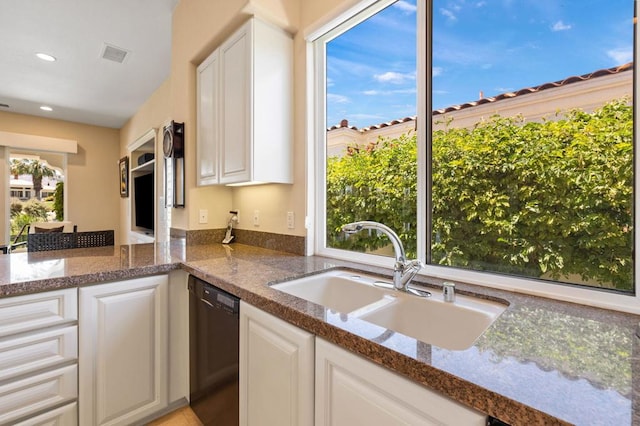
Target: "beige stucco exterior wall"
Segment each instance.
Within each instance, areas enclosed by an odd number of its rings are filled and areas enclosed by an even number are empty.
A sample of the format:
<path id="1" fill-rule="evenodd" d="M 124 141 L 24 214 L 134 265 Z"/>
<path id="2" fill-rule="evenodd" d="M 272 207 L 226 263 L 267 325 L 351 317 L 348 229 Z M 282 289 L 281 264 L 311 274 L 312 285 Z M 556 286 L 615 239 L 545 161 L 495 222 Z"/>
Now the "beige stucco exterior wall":
<path id="1" fill-rule="evenodd" d="M 65 188 L 68 210 L 68 219 L 78 226 L 79 231 L 101 230 L 114 229 L 116 238 L 120 233 L 118 180 L 119 134 L 117 129 L 106 128 L 19 114 L 0 112 L 0 131 L 75 140 L 78 144 L 78 154 L 68 154 Z M 4 199 L 7 186 L 3 184 L 0 190 L 0 199 Z"/>
<path id="2" fill-rule="evenodd" d="M 433 130 L 440 130 L 444 128 L 446 120 L 452 120 L 450 126 L 458 128 L 470 128 L 479 122 L 490 119 L 493 115 L 498 114 L 504 117 L 513 117 L 521 115 L 529 121 L 554 120 L 563 117 L 566 112 L 576 108 L 590 112 L 613 100 L 627 98 L 630 102 L 633 97 L 633 71 L 626 71 L 615 74 L 595 77 L 585 81 L 571 83 L 555 88 L 549 88 L 535 93 L 520 95 L 513 98 L 496 101 L 433 116 Z"/>

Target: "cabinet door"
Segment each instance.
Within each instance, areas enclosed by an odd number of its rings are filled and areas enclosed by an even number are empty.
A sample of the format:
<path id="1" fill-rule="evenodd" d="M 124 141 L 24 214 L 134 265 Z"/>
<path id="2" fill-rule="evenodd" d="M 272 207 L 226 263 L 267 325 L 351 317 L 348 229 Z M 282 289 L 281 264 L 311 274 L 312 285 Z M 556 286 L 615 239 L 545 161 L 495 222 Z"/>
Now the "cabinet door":
<path id="1" fill-rule="evenodd" d="M 218 184 L 218 171 L 219 163 L 218 159 L 219 127 L 219 96 L 218 92 L 219 74 L 219 51 L 215 50 L 198 68 L 197 73 L 197 166 L 198 186 Z"/>
<path id="2" fill-rule="evenodd" d="M 315 415 L 316 425 L 348 426 L 355 425 L 456 425 L 482 426 L 486 424 L 486 416 L 432 391 L 321 339 L 316 338 L 316 402 Z"/>
<path id="3" fill-rule="evenodd" d="M 250 21 L 228 39 L 219 49 L 221 70 L 220 79 L 221 83 L 220 90 L 221 95 L 220 152 L 221 159 L 220 182 L 224 184 L 240 182 L 251 180 L 251 134 L 252 119 L 251 96 L 252 91 L 251 76 L 251 26 L 252 22 Z"/>
<path id="4" fill-rule="evenodd" d="M 314 336 L 292 325 L 241 301 L 240 317 L 240 425 L 262 425 L 313 425 L 313 384 Z"/>
<path id="5" fill-rule="evenodd" d="M 153 276 L 125 281 L 80 288 L 79 349 L 80 392 L 79 399 L 79 423 L 89 425 L 109 425 L 130 424 L 167 406 L 168 347 L 167 276 Z"/>

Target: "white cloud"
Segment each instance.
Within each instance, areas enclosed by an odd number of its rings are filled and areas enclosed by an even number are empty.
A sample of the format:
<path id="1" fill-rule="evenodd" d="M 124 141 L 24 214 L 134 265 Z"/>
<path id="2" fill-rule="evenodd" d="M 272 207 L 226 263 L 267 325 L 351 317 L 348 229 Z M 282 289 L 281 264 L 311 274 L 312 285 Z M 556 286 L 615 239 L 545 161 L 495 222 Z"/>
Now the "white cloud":
<path id="1" fill-rule="evenodd" d="M 417 6 L 411 4 L 404 0 L 400 0 L 395 3 L 394 2 L 394 7 L 396 7 L 404 12 L 409 13 L 415 13 L 417 9 Z"/>
<path id="2" fill-rule="evenodd" d="M 443 69 L 442 67 L 433 67 L 432 70 L 432 76 L 435 77 L 442 75 L 444 70 Z"/>
<path id="3" fill-rule="evenodd" d="M 453 21 L 457 20 L 457 18 L 454 13 L 450 10 L 442 8 L 440 9 L 440 13 L 451 21 Z"/>
<path id="4" fill-rule="evenodd" d="M 368 90 L 361 92 L 367 96 L 381 96 L 398 95 L 411 94 L 416 93 L 416 88 L 408 88 L 410 89 L 388 90 Z"/>
<path id="5" fill-rule="evenodd" d="M 563 23 L 562 19 L 554 23 L 551 29 L 555 32 L 559 31 L 563 31 L 570 30 L 572 27 L 572 25 Z"/>
<path id="6" fill-rule="evenodd" d="M 347 96 L 335 94 L 328 93 L 327 95 L 327 99 L 329 102 L 341 104 L 348 103 L 350 102 L 350 100 Z"/>
<path id="7" fill-rule="evenodd" d="M 414 73 L 401 73 L 390 71 L 384 73 L 380 74 L 375 74 L 373 78 L 379 82 L 386 83 L 399 84 L 403 83 L 408 80 L 412 80 L 416 78 Z"/>
<path id="8" fill-rule="evenodd" d="M 480 1 L 475 4 L 475 7 L 480 8 L 486 6 L 486 1 Z"/>
<path id="9" fill-rule="evenodd" d="M 632 48 L 619 48 L 610 50 L 606 52 L 608 56 L 614 60 L 619 65 L 627 63 L 633 61 L 633 53 Z"/>

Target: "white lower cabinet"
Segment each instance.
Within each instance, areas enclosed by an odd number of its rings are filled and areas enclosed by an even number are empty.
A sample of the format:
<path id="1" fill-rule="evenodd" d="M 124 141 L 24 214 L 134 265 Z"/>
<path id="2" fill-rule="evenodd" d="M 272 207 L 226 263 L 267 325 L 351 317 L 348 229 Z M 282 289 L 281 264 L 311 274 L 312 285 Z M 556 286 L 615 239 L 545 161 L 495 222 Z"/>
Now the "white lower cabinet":
<path id="1" fill-rule="evenodd" d="M 314 350 L 314 336 L 286 322 L 241 301 L 240 312 L 240 425 L 264 426 L 309 425 L 313 424 Z"/>
<path id="2" fill-rule="evenodd" d="M 67 289 L 0 299 L 0 337 L 11 335 L 26 331 L 39 330 L 45 327 L 49 327 L 77 321 L 77 292 L 75 288 Z"/>
<path id="3" fill-rule="evenodd" d="M 77 342 L 77 290 L 74 288 L 0 299 L 0 424 L 22 424 L 26 425 L 57 424 L 67 426 L 77 425 L 76 401 L 78 394 Z M 62 417 L 58 416 L 62 406 L 70 407 Z M 52 423 L 45 419 L 60 419 Z"/>
<path id="4" fill-rule="evenodd" d="M 240 422 L 241 426 L 303 425 L 330 426 L 379 425 L 446 425 L 485 426 L 486 415 L 469 408 L 376 364 L 302 330 L 246 303 L 241 301 L 240 324 Z"/>
<path id="5" fill-rule="evenodd" d="M 15 424 L 14 426 L 73 426 L 77 425 L 77 403 L 74 402 L 52 410 L 45 413 L 28 419 Z"/>
<path id="6" fill-rule="evenodd" d="M 133 423 L 166 408 L 168 404 L 168 287 L 168 276 L 162 275 L 83 287 L 79 291 L 79 374 L 79 425 L 125 425 Z"/>
<path id="7" fill-rule="evenodd" d="M 482 426 L 486 424 L 486 416 L 413 382 L 324 340 L 316 338 L 315 391 L 316 395 L 315 424 L 339 426 L 364 425 L 475 425 Z"/>
<path id="8" fill-rule="evenodd" d="M 10 423 L 14 420 L 21 418 L 70 400 L 74 400 L 78 394 L 77 379 L 77 365 L 73 365 L 12 381 L 0 387 L 0 424 Z"/>

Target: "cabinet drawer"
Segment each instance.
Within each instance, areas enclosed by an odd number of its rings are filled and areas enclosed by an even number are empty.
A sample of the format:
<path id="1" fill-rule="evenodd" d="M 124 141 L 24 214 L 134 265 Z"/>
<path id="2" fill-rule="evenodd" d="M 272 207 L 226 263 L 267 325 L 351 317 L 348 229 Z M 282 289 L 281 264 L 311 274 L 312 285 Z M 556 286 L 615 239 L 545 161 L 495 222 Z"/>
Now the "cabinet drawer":
<path id="1" fill-rule="evenodd" d="M 8 423 L 36 412 L 77 398 L 77 365 L 72 365 L 34 376 L 11 382 L 0 386 L 0 424 Z"/>
<path id="2" fill-rule="evenodd" d="M 0 299 L 0 337 L 77 320 L 77 289 L 73 288 L 43 293 L 4 298 Z"/>
<path id="3" fill-rule="evenodd" d="M 77 359 L 77 325 L 51 329 L 45 331 L 22 334 L 15 337 L 0 339 L 0 382 L 18 375 L 25 374 L 47 367 L 52 367 L 62 362 Z"/>
<path id="4" fill-rule="evenodd" d="M 76 402 L 49 411 L 43 414 L 36 416 L 15 424 L 15 426 L 77 426 L 78 422 L 77 417 L 77 404 Z"/>

